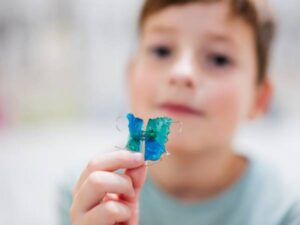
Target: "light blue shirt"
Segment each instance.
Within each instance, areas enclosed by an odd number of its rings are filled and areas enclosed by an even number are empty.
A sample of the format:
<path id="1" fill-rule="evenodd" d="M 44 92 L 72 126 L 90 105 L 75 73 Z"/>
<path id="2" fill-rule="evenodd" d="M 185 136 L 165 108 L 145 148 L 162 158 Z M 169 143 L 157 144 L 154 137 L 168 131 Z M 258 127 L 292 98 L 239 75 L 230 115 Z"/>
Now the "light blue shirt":
<path id="1" fill-rule="evenodd" d="M 258 160 L 250 159 L 248 167 L 243 176 L 224 192 L 209 200 L 187 205 L 172 197 L 162 191 L 155 185 L 150 177 L 148 177 L 141 193 L 140 204 L 140 225 L 300 225 L 300 199 L 296 197 L 289 190 L 280 180 L 277 173 L 264 163 Z M 68 217 L 69 207 L 71 203 L 70 195 L 66 190 L 62 192 L 62 203 L 60 209 L 62 225 L 70 225 Z"/>

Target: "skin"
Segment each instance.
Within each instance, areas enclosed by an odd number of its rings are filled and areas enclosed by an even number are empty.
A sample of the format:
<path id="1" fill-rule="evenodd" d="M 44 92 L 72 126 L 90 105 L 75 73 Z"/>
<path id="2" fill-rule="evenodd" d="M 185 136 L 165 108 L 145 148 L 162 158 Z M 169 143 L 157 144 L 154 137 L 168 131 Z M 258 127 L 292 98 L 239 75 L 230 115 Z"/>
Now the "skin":
<path id="1" fill-rule="evenodd" d="M 134 114 L 146 120 L 151 117 L 162 116 L 168 116 L 183 123 L 183 133 L 177 134 L 178 127 L 173 125 L 167 148 L 171 155 L 161 162 L 149 168 L 153 180 L 164 191 L 183 201 L 192 202 L 212 197 L 225 190 L 240 178 L 247 166 L 247 159 L 234 153 L 232 145 L 236 130 L 243 121 L 255 119 L 266 111 L 272 92 L 272 86 L 270 81 L 267 77 L 259 86 L 257 82 L 257 64 L 255 56 L 255 45 L 252 30 L 242 19 L 231 15 L 226 2 L 208 4 L 198 3 L 192 3 L 181 6 L 172 6 L 152 15 L 146 20 L 141 34 L 139 46 L 136 55 L 132 58 L 128 71 L 128 84 L 132 110 Z M 127 224 L 132 225 L 138 225 L 138 202 L 140 190 L 145 180 L 146 171 L 141 154 L 120 151 L 104 154 L 92 160 L 82 174 L 73 191 L 73 202 L 70 212 L 73 225 Z M 162 105 L 167 103 L 186 105 L 199 113 L 191 113 L 179 111 Z M 113 172 L 121 167 L 126 171 L 122 176 Z"/>

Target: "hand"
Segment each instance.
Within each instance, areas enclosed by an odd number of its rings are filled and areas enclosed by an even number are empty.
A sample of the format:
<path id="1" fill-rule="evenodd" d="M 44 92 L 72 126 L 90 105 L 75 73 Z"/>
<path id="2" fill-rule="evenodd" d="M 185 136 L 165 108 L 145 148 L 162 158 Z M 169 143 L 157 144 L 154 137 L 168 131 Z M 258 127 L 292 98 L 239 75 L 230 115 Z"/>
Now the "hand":
<path id="1" fill-rule="evenodd" d="M 91 160 L 86 168 L 82 173 L 78 181 L 73 190 L 73 202 L 70 210 L 72 225 L 112 225 L 117 224 L 134 225 L 138 225 L 139 213 L 138 201 L 141 188 L 144 183 L 146 175 L 146 169 L 142 153 L 134 153 L 125 150 L 123 151 L 117 151 L 103 154 L 99 157 Z M 118 174 L 114 172 L 119 169 L 125 169 L 124 174 Z"/>

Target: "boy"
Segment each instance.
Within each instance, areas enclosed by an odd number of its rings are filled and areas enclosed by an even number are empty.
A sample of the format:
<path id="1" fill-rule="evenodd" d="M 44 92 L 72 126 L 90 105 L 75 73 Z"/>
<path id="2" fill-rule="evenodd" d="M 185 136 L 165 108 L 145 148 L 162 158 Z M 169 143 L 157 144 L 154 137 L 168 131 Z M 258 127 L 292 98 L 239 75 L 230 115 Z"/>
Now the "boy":
<path id="1" fill-rule="evenodd" d="M 273 173 L 266 165 L 253 158 L 235 153 L 232 144 L 236 129 L 242 121 L 255 119 L 266 111 L 272 91 L 270 79 L 267 75 L 268 54 L 273 35 L 274 25 L 264 1 L 231 0 L 147 0 L 143 8 L 140 19 L 140 39 L 138 49 L 130 64 L 128 72 L 128 83 L 130 92 L 132 112 L 137 116 L 146 120 L 152 117 L 168 116 L 183 123 L 183 132 L 177 136 L 172 131 L 166 147 L 171 154 L 162 162 L 148 168 L 149 173 L 146 181 L 146 168 L 141 154 L 127 151 L 110 152 L 92 160 L 82 173 L 73 191 L 73 200 L 70 212 L 73 225 L 110 225 L 114 224 L 143 225 L 191 224 L 212 225 L 293 225 L 300 224 L 299 206 L 296 200 L 290 198 Z M 125 169 L 124 174 L 114 173 L 119 169 Z"/>

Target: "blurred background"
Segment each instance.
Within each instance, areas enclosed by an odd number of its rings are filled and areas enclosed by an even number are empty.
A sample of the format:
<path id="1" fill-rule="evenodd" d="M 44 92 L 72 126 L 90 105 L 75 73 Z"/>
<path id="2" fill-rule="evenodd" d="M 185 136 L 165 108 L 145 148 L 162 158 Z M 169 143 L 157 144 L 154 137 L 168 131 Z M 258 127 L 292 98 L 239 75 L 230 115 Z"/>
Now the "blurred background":
<path id="1" fill-rule="evenodd" d="M 58 224 L 57 207 L 59 200 L 57 195 L 58 187 L 65 182 L 72 181 L 90 158 L 96 154 L 112 149 L 119 140 L 126 138 L 116 130 L 116 118 L 120 115 L 124 115 L 127 110 L 125 75 L 128 58 L 135 48 L 136 34 L 136 20 L 142 0 L 13 0 L 7 1 L 1 0 L 0 5 L 0 180 L 0 225 L 51 225 Z M 268 160 L 277 167 L 291 185 L 300 186 L 300 68 L 299 64 L 300 52 L 300 15 L 298 11 L 300 4 L 299 0 L 271 0 L 279 25 L 270 72 L 275 84 L 275 96 L 270 110 L 264 118 L 252 124 L 248 124 L 240 130 L 236 143 L 238 151 L 250 152 Z"/>

